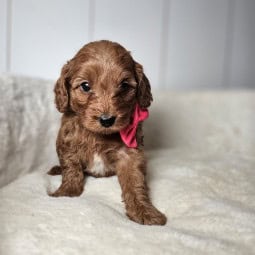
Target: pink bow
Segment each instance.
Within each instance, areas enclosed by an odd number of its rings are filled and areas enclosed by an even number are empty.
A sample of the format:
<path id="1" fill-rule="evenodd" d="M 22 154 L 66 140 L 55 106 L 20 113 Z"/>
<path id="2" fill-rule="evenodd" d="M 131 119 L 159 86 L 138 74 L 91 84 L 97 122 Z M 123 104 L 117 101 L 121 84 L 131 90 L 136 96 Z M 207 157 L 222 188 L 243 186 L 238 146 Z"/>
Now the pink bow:
<path id="1" fill-rule="evenodd" d="M 133 148 L 137 148 L 136 133 L 139 122 L 140 122 L 148 118 L 149 114 L 148 110 L 146 109 L 141 109 L 139 105 L 137 103 L 135 109 L 135 110 L 132 117 L 133 117 L 132 122 L 127 127 L 120 131 L 120 135 L 122 140 L 127 146 L 128 147 Z"/>

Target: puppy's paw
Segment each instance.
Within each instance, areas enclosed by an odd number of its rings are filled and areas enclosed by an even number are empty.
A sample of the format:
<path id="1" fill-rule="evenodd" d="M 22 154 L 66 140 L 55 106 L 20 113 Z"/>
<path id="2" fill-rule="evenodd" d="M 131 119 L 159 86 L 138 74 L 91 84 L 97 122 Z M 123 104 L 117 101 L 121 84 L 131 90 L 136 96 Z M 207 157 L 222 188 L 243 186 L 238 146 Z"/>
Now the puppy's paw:
<path id="1" fill-rule="evenodd" d="M 81 195 L 83 191 L 83 187 L 74 187 L 61 185 L 56 191 L 52 193 L 48 193 L 49 196 L 56 197 L 65 196 L 72 197 L 79 196 Z"/>
<path id="2" fill-rule="evenodd" d="M 167 221 L 167 219 L 165 215 L 159 211 L 153 206 L 138 206 L 140 207 L 136 207 L 135 210 L 131 210 L 127 211 L 127 216 L 132 220 L 140 224 L 147 225 L 165 225 Z"/>

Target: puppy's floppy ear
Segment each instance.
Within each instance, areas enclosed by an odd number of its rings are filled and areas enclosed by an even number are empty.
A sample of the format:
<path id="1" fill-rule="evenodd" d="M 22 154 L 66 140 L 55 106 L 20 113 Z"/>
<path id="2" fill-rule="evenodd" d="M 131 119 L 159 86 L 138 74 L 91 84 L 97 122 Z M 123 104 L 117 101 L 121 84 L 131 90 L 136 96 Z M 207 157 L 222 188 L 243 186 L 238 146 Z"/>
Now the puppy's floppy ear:
<path id="1" fill-rule="evenodd" d="M 136 76 L 138 81 L 137 94 L 137 98 L 139 106 L 143 109 L 148 108 L 153 100 L 151 92 L 151 87 L 148 79 L 145 74 L 144 74 L 142 65 L 138 64 L 140 63 L 135 63 L 135 68 Z"/>
<path id="2" fill-rule="evenodd" d="M 66 62 L 68 63 L 64 65 L 62 69 L 61 74 L 55 85 L 54 91 L 55 93 L 55 100 L 56 108 L 57 108 L 59 112 L 63 113 L 67 111 L 69 106 L 69 93 L 68 89 L 69 89 L 68 79 L 68 75 L 70 67 L 70 62 Z"/>

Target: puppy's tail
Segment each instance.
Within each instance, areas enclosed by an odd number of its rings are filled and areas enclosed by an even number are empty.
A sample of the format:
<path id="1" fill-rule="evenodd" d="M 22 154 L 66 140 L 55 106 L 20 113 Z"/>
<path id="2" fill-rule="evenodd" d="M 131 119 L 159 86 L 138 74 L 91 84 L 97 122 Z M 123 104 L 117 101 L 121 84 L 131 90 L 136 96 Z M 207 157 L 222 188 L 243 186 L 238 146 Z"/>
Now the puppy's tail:
<path id="1" fill-rule="evenodd" d="M 55 166 L 51 168 L 47 173 L 49 175 L 61 175 L 62 174 L 62 170 L 61 166 Z"/>

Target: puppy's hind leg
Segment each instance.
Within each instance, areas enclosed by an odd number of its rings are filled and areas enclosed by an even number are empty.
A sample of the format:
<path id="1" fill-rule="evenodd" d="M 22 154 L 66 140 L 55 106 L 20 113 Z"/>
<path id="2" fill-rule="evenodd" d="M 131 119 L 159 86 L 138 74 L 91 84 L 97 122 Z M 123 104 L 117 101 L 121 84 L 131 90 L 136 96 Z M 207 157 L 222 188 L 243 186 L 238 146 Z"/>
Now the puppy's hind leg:
<path id="1" fill-rule="evenodd" d="M 62 174 L 62 170 L 61 166 L 56 166 L 58 165 L 54 166 L 46 173 L 49 175 L 53 175 L 51 176 L 57 175 L 61 175 Z"/>

